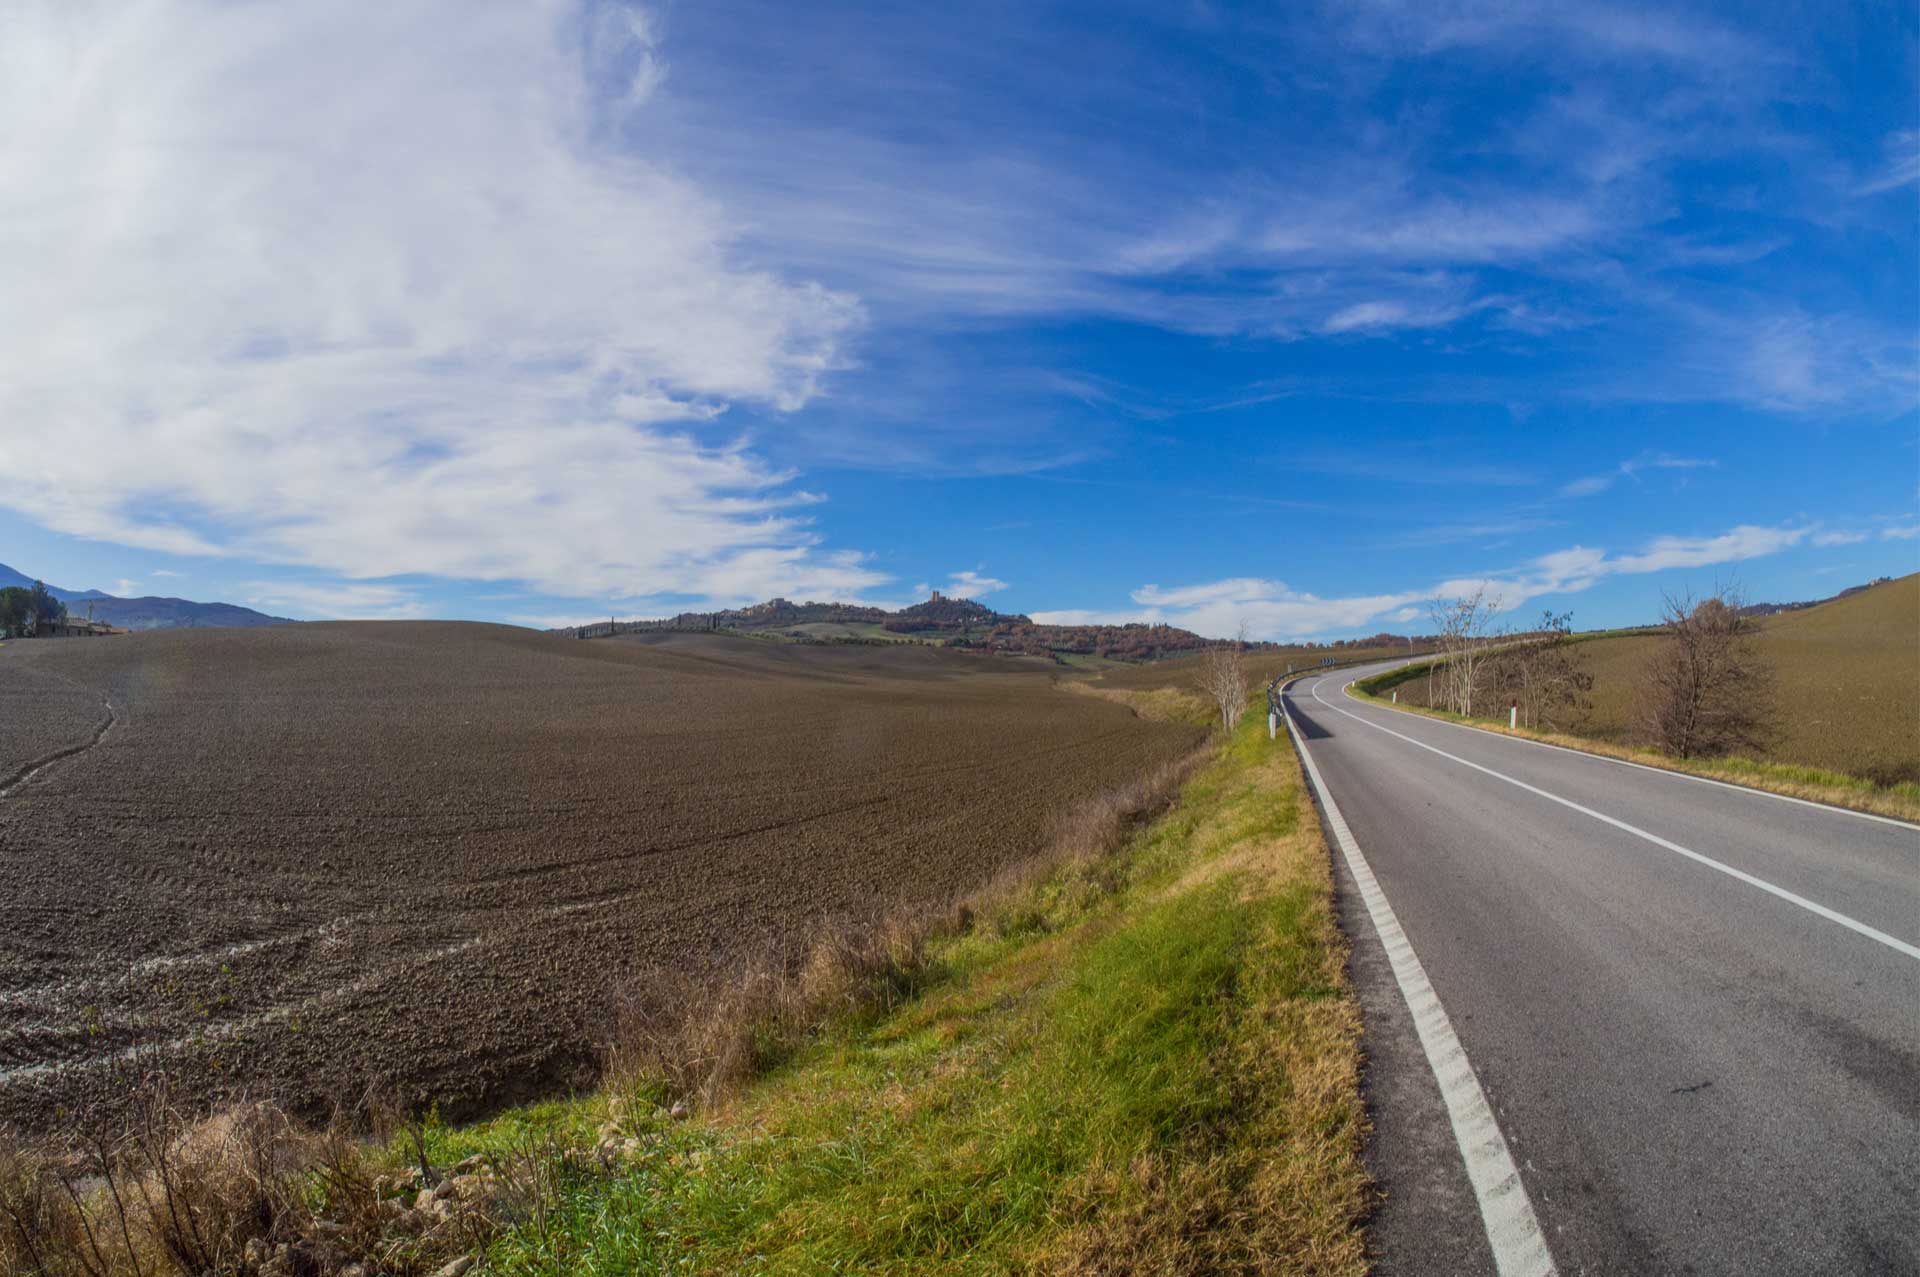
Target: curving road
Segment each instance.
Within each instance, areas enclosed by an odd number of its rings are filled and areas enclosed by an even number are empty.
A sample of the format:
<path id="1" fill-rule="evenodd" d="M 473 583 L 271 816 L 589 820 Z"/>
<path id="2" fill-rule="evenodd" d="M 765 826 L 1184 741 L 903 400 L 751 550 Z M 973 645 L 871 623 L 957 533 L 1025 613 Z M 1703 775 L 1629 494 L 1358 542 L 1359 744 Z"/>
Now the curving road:
<path id="1" fill-rule="evenodd" d="M 1382 1272 L 1920 1273 L 1920 829 L 1536 745 L 1371 705 L 1342 690 L 1384 666 L 1305 678 L 1286 697 L 1335 843 L 1345 921 L 1368 1027 L 1373 1170 L 1387 1194 L 1371 1233 Z"/>

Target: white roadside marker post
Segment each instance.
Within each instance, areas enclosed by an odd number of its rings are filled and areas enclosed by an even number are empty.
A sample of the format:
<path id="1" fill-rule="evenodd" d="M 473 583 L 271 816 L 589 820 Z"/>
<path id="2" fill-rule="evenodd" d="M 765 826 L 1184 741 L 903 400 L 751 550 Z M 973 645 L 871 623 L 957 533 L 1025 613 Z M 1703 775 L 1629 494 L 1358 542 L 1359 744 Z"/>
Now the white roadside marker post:
<path id="1" fill-rule="evenodd" d="M 1277 733 L 1278 718 L 1277 713 L 1270 711 L 1269 716 L 1269 730 L 1270 740 L 1276 739 Z"/>
<path id="2" fill-rule="evenodd" d="M 1511 731 L 1517 729 L 1517 700 L 1510 704 L 1510 720 L 1509 725 Z"/>
<path id="3" fill-rule="evenodd" d="M 1392 703 L 1397 705 L 1397 689 L 1392 692 Z"/>

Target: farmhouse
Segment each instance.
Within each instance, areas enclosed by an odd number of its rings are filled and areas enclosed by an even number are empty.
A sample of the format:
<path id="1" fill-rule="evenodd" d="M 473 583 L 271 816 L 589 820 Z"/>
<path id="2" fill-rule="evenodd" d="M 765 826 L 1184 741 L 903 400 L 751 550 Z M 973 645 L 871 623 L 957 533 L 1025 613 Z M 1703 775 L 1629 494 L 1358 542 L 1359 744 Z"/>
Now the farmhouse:
<path id="1" fill-rule="evenodd" d="M 104 622 L 63 617 L 55 619 L 42 619 L 35 628 L 34 637 L 92 637 L 127 633 L 124 629 L 118 629 Z"/>

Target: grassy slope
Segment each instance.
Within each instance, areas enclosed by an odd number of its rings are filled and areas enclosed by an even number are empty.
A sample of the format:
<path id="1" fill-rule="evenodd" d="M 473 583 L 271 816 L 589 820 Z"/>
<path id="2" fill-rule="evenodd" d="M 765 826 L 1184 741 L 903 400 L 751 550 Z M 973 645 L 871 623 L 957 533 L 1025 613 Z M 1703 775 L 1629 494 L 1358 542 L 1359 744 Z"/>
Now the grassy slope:
<path id="1" fill-rule="evenodd" d="M 1766 618 L 1759 628 L 1759 650 L 1776 672 L 1779 738 L 1759 761 L 1828 770 L 1881 783 L 1920 781 L 1920 575 L 1911 576 L 1817 607 Z M 1592 711 L 1567 726 L 1577 736 L 1623 745 L 1629 735 L 1637 679 L 1659 639 L 1635 636 L 1599 638 L 1577 645 L 1584 668 L 1595 677 Z M 1414 677 L 1398 684 L 1402 704 L 1426 705 L 1426 679 Z"/>
<path id="2" fill-rule="evenodd" d="M 1359 1021 L 1332 907 L 1329 860 L 1290 749 L 1251 717 L 1176 806 L 1106 861 L 1071 864 L 990 913 L 970 933 L 940 943 L 931 987 L 893 1013 L 839 1026 L 717 1115 L 672 1123 L 644 1099 L 620 1109 L 604 1096 L 516 1111 L 480 1127 L 436 1132 L 436 1160 L 524 1146 L 533 1137 L 580 1141 L 618 1112 L 656 1114 L 620 1120 L 636 1149 L 611 1176 L 584 1169 L 562 1174 L 549 1218 L 527 1222 L 492 1245 L 492 1270 L 508 1273 L 719 1272 L 750 1265 L 769 1272 L 1089 1272 L 1286 1271 L 1356 1273 L 1365 1269 L 1359 1224 L 1369 1192 L 1359 1155 L 1364 1119 L 1357 1087 Z"/>
<path id="3" fill-rule="evenodd" d="M 813 622 L 790 626 L 767 627 L 744 632 L 780 638 L 798 632 L 818 640 L 849 639 L 895 643 L 907 643 L 927 636 L 912 636 L 886 630 L 881 624 L 873 622 Z"/>
<path id="4" fill-rule="evenodd" d="M 1577 643 L 1587 670 L 1595 675 L 1594 709 L 1562 733 L 1506 729 L 1503 710 L 1474 722 L 1488 729 L 1812 800 L 1920 822 L 1920 574 L 1827 604 L 1766 619 L 1760 630 L 1760 648 L 1776 671 L 1780 735 L 1765 757 L 1677 760 L 1629 744 L 1633 687 L 1655 638 L 1639 636 L 1607 637 Z M 1396 691 L 1400 708 L 1456 721 L 1460 716 L 1426 707 L 1430 684 L 1421 665 L 1371 678 L 1355 689 L 1385 701 Z"/>

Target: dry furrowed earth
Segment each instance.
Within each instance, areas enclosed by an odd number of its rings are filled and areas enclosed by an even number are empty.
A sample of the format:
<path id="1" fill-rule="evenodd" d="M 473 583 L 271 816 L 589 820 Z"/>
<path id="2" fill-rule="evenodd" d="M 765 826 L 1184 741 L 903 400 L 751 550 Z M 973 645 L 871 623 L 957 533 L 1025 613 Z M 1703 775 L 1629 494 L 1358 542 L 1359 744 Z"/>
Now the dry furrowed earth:
<path id="1" fill-rule="evenodd" d="M 662 969 L 708 974 L 797 942 L 823 923 L 955 896 L 1042 847 L 1058 811 L 1193 747 L 1197 729 L 1142 719 L 1113 702 L 1062 693 L 1043 664 L 917 648 L 813 647 L 687 634 L 584 641 L 503 627 L 453 623 L 344 623 L 6 644 L 0 660 L 0 1123 L 40 1129 L 109 1114 L 131 1076 L 161 1068 L 204 1099 L 239 1091 L 315 1108 L 380 1089 L 439 1098 L 453 1114 L 582 1081 L 605 1029 L 608 999 Z"/>

